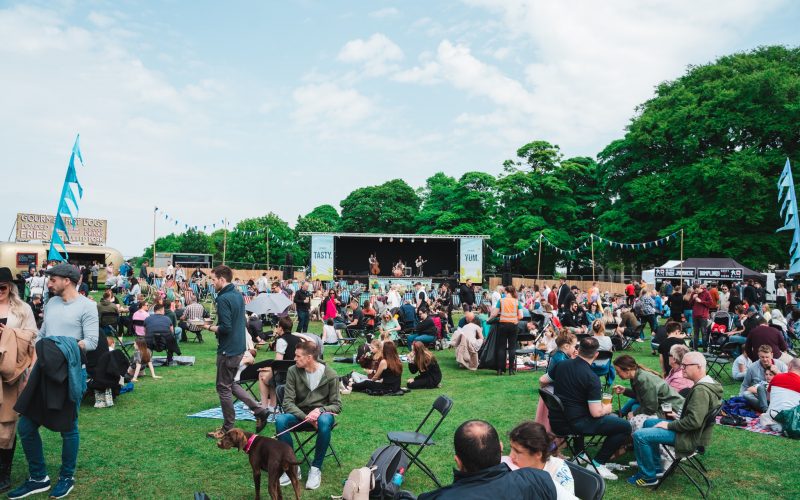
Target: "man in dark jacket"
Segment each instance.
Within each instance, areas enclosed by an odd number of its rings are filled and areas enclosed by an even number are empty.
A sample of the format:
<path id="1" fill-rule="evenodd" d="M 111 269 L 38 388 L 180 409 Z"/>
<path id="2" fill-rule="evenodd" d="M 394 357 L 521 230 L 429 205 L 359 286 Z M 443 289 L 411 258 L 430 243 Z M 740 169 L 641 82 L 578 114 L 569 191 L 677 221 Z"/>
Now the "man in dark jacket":
<path id="1" fill-rule="evenodd" d="M 461 424 L 454 434 L 455 461 L 458 469 L 454 471 L 454 480 L 452 484 L 420 495 L 418 500 L 443 500 L 454 499 L 463 500 L 495 498 L 521 499 L 556 499 L 557 495 L 554 483 L 548 473 L 534 468 L 522 468 L 512 472 L 505 463 L 501 463 L 502 446 L 495 428 L 487 422 L 480 420 L 471 420 Z"/>
<path id="2" fill-rule="evenodd" d="M 572 295 L 570 289 L 570 288 L 567 284 L 565 278 L 561 278 L 560 282 L 561 282 L 560 286 L 558 290 L 558 307 L 559 311 L 563 312 L 568 308 L 570 303 L 568 298 Z"/>
<path id="3" fill-rule="evenodd" d="M 461 285 L 459 291 L 460 299 L 464 312 L 471 311 L 474 306 L 475 302 L 475 294 L 472 281 L 468 278 L 465 283 Z"/>
<path id="4" fill-rule="evenodd" d="M 311 294 L 308 290 L 309 284 L 305 282 L 294 295 L 294 303 L 296 308 L 298 324 L 297 328 L 297 332 L 304 333 L 308 331 L 310 311 Z"/>
<path id="5" fill-rule="evenodd" d="M 216 303 L 219 324 L 209 327 L 209 330 L 215 333 L 218 338 L 216 387 L 224 419 L 223 426 L 215 431 L 209 432 L 207 436 L 214 439 L 221 439 L 227 431 L 233 428 L 235 423 L 235 411 L 232 400 L 234 379 L 246 347 L 246 337 L 247 333 L 243 297 L 241 293 L 231 282 L 233 278 L 233 272 L 229 267 L 221 265 L 212 269 L 211 281 L 218 293 Z M 256 433 L 260 432 L 266 424 L 266 412 L 256 414 Z"/>

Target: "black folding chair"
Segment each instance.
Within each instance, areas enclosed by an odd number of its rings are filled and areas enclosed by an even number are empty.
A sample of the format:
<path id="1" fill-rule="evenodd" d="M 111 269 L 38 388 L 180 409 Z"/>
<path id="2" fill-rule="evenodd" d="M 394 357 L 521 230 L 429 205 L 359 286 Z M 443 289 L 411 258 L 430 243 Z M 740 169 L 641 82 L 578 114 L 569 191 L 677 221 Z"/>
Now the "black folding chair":
<path id="1" fill-rule="evenodd" d="M 119 315 L 117 312 L 107 311 L 100 314 L 100 322 L 101 328 L 110 328 L 112 333 L 115 338 L 117 345 L 130 363 L 131 358 L 131 354 L 128 349 L 134 345 L 134 341 L 125 341 L 118 331 Z"/>
<path id="2" fill-rule="evenodd" d="M 605 376 L 604 390 L 607 390 L 610 385 L 612 381 L 611 375 L 612 373 L 612 365 L 613 351 L 598 351 L 598 356 L 592 364 L 592 366 L 603 367 L 607 368 L 604 374 L 598 376 Z"/>
<path id="3" fill-rule="evenodd" d="M 448 396 L 441 395 L 434 402 L 430 410 L 418 426 L 415 431 L 411 432 L 397 431 L 391 431 L 387 433 L 387 438 L 391 444 L 397 445 L 401 447 L 409 458 L 409 463 L 405 473 L 415 463 L 427 476 L 433 480 L 437 487 L 441 487 L 441 484 L 432 470 L 419 457 L 422 452 L 427 446 L 431 446 L 435 444 L 433 437 L 436 431 L 452 408 L 453 402 Z M 428 433 L 421 432 L 434 411 L 439 412 L 439 418 Z M 412 446 L 417 448 L 412 450 Z"/>
<path id="4" fill-rule="evenodd" d="M 245 368 L 241 373 L 238 383 L 241 386 L 251 394 L 256 401 L 260 400 L 260 394 L 255 393 L 254 388 L 259 382 L 260 369 L 271 366 L 275 360 L 267 359 L 253 364 Z"/>
<path id="5" fill-rule="evenodd" d="M 548 410 L 548 416 L 553 434 L 558 438 L 562 440 L 572 454 L 572 460 L 579 464 L 583 460 L 580 456 L 581 453 L 585 454 L 588 462 L 598 473 L 592 457 L 586 448 L 586 438 L 591 438 L 595 436 L 586 435 L 577 431 L 573 428 L 572 424 L 565 416 L 563 404 L 558 396 L 543 389 L 539 389 L 540 400 L 544 403 Z"/>
<path id="6" fill-rule="evenodd" d="M 315 446 L 318 430 L 310 424 L 305 424 L 291 431 L 295 444 L 295 454 L 302 457 L 302 461 L 310 467 L 315 452 L 314 448 L 309 452 L 305 449 L 310 445 Z M 333 457 L 340 468 L 341 462 L 331 441 L 326 452 L 325 458 Z M 332 430 L 336 428 L 339 422 L 334 422 Z M 306 436 L 301 436 L 302 433 Z"/>
<path id="7" fill-rule="evenodd" d="M 733 381 L 731 370 L 727 368 L 736 356 L 735 352 L 738 346 L 725 338 L 722 343 L 709 341 L 709 345 L 705 348 L 707 352 L 703 353 L 707 363 L 707 373 L 716 379 L 721 380 L 727 373 L 727 377 Z M 742 349 L 745 347 L 742 345 Z"/>
<path id="8" fill-rule="evenodd" d="M 653 489 L 654 491 L 658 489 L 668 477 L 670 477 L 678 468 L 686 476 L 695 487 L 701 495 L 703 499 L 707 498 L 712 486 L 712 481 L 708 475 L 708 471 L 699 459 L 706 451 L 704 448 L 700 447 L 693 452 L 686 455 L 677 453 L 669 446 L 662 445 L 662 449 L 673 459 L 671 466 L 665 472 Z M 721 410 L 721 405 L 710 412 L 705 418 L 703 432 L 707 430 L 712 430 L 716 422 L 716 418 L 719 414 Z M 693 471 L 700 476 L 697 480 L 689 473 Z M 701 479 L 705 484 L 705 490 L 700 483 Z"/>
<path id="9" fill-rule="evenodd" d="M 574 495 L 581 500 L 602 500 L 605 490 L 605 483 L 603 478 L 598 474 L 570 461 L 565 461 L 572 475 L 574 482 Z"/>

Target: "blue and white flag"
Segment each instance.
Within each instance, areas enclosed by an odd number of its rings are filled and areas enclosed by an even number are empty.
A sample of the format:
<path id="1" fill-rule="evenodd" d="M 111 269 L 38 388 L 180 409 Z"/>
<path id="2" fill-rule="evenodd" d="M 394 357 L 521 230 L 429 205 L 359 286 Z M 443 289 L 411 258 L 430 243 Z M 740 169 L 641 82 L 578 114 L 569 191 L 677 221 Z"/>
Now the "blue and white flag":
<path id="1" fill-rule="evenodd" d="M 793 230 L 792 242 L 790 248 L 790 267 L 786 277 L 790 277 L 800 274 L 800 221 L 798 217 L 797 202 L 790 162 L 788 157 L 785 166 L 778 182 L 778 199 L 780 207 L 780 214 L 784 221 L 784 226 L 775 231 Z"/>
<path id="2" fill-rule="evenodd" d="M 83 162 L 79 144 L 79 133 L 71 152 L 69 163 L 56 213 L 48 256 L 48 260 L 56 260 L 60 261 L 68 259 L 65 243 L 70 241 L 64 219 L 68 217 L 74 229 L 76 223 L 75 218 L 79 211 L 78 200 L 82 199 L 83 189 L 78 179 L 75 164 L 76 156 L 83 167 Z"/>

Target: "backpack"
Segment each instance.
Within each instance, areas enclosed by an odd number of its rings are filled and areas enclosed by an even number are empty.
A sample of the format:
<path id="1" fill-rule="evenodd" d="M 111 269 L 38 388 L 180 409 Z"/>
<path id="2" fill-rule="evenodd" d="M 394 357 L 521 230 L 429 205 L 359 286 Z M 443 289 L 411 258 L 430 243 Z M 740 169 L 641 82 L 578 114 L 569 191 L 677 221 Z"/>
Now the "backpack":
<path id="1" fill-rule="evenodd" d="M 368 467 L 360 467 L 362 468 L 353 469 L 344 483 L 342 495 L 342 500 L 368 500 L 375 483 L 374 480 L 373 471 Z"/>
<path id="2" fill-rule="evenodd" d="M 407 456 L 401 447 L 394 445 L 388 445 L 377 448 L 373 453 L 367 465 L 372 471 L 374 485 L 371 490 L 369 496 L 370 499 L 394 499 L 400 489 L 392 481 L 395 474 L 400 469 L 407 469 L 409 461 Z"/>
<path id="3" fill-rule="evenodd" d="M 796 407 L 778 412 L 773 418 L 776 421 L 782 425 L 782 432 L 784 436 L 794 439 L 800 439 L 800 406 L 796 406 Z"/>

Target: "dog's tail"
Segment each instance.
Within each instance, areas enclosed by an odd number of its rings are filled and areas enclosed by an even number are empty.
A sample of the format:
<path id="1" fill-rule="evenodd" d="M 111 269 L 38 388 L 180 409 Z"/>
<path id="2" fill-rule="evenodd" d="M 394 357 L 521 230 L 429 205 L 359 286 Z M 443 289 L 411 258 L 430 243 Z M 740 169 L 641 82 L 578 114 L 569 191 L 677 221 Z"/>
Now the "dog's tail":
<path id="1" fill-rule="evenodd" d="M 304 462 L 300 461 L 293 461 L 286 459 L 284 459 L 281 464 L 283 471 L 288 471 L 291 467 L 300 465 Z"/>

